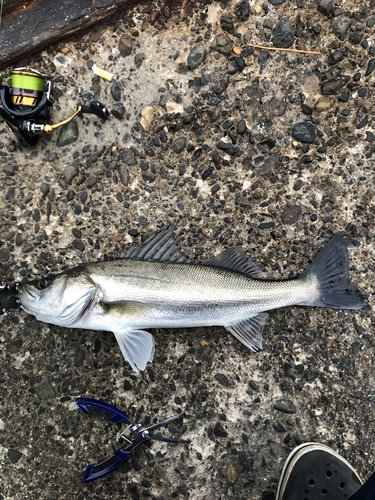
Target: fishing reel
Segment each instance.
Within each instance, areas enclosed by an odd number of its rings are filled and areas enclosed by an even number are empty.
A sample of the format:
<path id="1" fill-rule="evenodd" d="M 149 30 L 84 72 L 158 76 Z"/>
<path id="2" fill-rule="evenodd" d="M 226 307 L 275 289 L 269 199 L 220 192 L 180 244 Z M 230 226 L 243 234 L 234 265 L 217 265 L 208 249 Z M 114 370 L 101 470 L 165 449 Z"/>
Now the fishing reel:
<path id="1" fill-rule="evenodd" d="M 53 98 L 51 94 L 51 81 L 49 76 L 31 68 L 20 67 L 13 70 L 11 75 L 12 87 L 4 86 L 0 84 L 0 98 L 1 102 L 0 113 L 11 129 L 22 142 L 22 138 L 29 145 L 35 145 L 43 133 L 51 134 L 53 131 L 69 122 L 79 113 L 90 113 L 95 115 L 104 120 L 108 120 L 108 110 L 104 105 L 97 101 L 91 101 L 89 105 L 79 106 L 73 115 L 61 122 L 53 125 L 46 123 L 50 120 L 52 111 Z"/>

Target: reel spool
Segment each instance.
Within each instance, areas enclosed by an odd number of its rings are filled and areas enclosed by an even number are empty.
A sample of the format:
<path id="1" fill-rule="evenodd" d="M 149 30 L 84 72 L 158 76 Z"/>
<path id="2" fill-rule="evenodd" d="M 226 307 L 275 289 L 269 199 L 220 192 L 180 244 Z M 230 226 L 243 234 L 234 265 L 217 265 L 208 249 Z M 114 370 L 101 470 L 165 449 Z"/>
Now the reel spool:
<path id="1" fill-rule="evenodd" d="M 27 110 L 30 108 L 35 108 L 41 99 L 44 91 L 44 79 L 48 76 L 34 70 L 30 71 L 26 68 L 18 68 L 13 71 L 11 76 L 12 86 L 10 90 L 11 102 L 13 106 L 20 110 Z"/>
<path id="2" fill-rule="evenodd" d="M 0 113 L 11 129 L 17 136 L 21 143 L 25 141 L 27 145 L 35 145 L 38 141 L 42 133 L 50 134 L 55 130 L 71 121 L 79 112 L 86 113 L 92 113 L 104 120 L 108 120 L 108 111 L 106 107 L 97 101 L 91 101 L 89 106 L 79 106 L 76 112 L 66 120 L 53 125 L 43 122 L 48 122 L 51 117 L 53 99 L 51 93 L 51 83 L 50 76 L 33 69 L 24 67 L 13 69 L 11 79 L 12 83 L 12 87 L 0 85 L 0 98 L 1 102 Z"/>

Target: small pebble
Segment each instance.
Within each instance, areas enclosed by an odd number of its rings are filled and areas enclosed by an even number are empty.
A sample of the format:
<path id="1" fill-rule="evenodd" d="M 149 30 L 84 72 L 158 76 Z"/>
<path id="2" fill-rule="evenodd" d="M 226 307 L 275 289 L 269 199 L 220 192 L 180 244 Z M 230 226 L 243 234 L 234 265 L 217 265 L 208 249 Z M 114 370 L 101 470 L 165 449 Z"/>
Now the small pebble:
<path id="1" fill-rule="evenodd" d="M 81 239 L 82 235 L 82 231 L 81 231 L 77 228 L 73 228 L 72 230 L 72 234 L 76 237 L 75 238 Z"/>
<path id="2" fill-rule="evenodd" d="M 349 98 L 349 93 L 346 91 L 345 91 L 339 96 L 338 100 L 342 102 L 348 102 Z"/>
<path id="3" fill-rule="evenodd" d="M 122 154 L 121 158 L 123 162 L 127 164 L 129 166 L 138 164 L 137 163 L 137 162 L 134 151 L 132 148 L 126 148 Z"/>
<path id="4" fill-rule="evenodd" d="M 342 77 L 338 77 L 334 79 L 325 81 L 321 86 L 321 94 L 324 95 L 333 95 L 335 94 L 343 87 L 349 82 L 350 78 L 349 76 L 344 76 Z"/>
<path id="5" fill-rule="evenodd" d="M 274 404 L 274 408 L 279 411 L 283 413 L 290 414 L 295 414 L 297 411 L 295 406 L 293 402 L 289 400 L 285 399 L 277 400 Z"/>
<path id="6" fill-rule="evenodd" d="M 130 181 L 130 175 L 129 171 L 124 165 L 120 165 L 119 169 L 119 173 L 120 179 L 123 185 L 126 187 L 129 185 Z"/>
<path id="7" fill-rule="evenodd" d="M 226 464 L 225 473 L 227 483 L 231 486 L 233 486 L 238 480 L 239 475 L 236 469 L 234 461 L 231 461 Z"/>
<path id="8" fill-rule="evenodd" d="M 222 16 L 220 19 L 220 24 L 222 29 L 230 34 L 233 34 L 235 30 L 234 24 L 232 20 L 229 16 Z"/>
<path id="9" fill-rule="evenodd" d="M 280 215 L 283 224 L 286 225 L 292 225 L 296 224 L 300 219 L 301 221 L 302 211 L 302 207 L 298 205 L 294 205 L 285 209 Z"/>
<path id="10" fill-rule="evenodd" d="M 258 225 L 258 228 L 261 229 L 269 229 L 274 227 L 275 225 L 276 224 L 272 221 L 268 222 L 265 222 Z"/>
<path id="11" fill-rule="evenodd" d="M 237 125 L 237 133 L 241 135 L 245 133 L 247 129 L 246 124 L 247 123 L 243 120 L 240 120 Z"/>
<path id="12" fill-rule="evenodd" d="M 234 60 L 239 70 L 241 71 L 243 70 L 245 66 L 245 62 L 243 58 L 241 57 L 234 57 Z"/>
<path id="13" fill-rule="evenodd" d="M 202 180 L 206 180 L 207 179 L 214 169 L 213 167 L 210 167 L 206 169 L 202 175 Z"/>
<path id="14" fill-rule="evenodd" d="M 9 260 L 10 256 L 10 252 L 8 248 L 6 247 L 0 249 L 0 262 L 7 262 Z"/>
<path id="15" fill-rule="evenodd" d="M 85 246 L 82 240 L 77 238 L 74 241 L 73 239 L 72 245 L 78 250 L 82 252 L 85 250 Z"/>
<path id="16" fill-rule="evenodd" d="M 292 137 L 298 141 L 304 143 L 313 143 L 316 138 L 316 131 L 314 126 L 311 122 L 305 121 L 296 123 L 293 127 L 292 133 Z"/>
<path id="17" fill-rule="evenodd" d="M 274 47 L 281 48 L 288 48 L 292 46 L 295 38 L 293 29 L 289 21 L 290 20 L 279 21 L 275 27 L 273 31 L 273 38 L 272 40 Z"/>
<path id="18" fill-rule="evenodd" d="M 293 187 L 294 190 L 297 191 L 301 189 L 304 185 L 305 184 L 303 180 L 302 182 L 302 179 L 297 179 L 294 184 Z"/>
<path id="19" fill-rule="evenodd" d="M 97 180 L 96 176 L 92 175 L 90 176 L 89 177 L 87 181 L 87 187 L 90 188 L 94 187 L 97 182 Z"/>
<path id="20" fill-rule="evenodd" d="M 237 71 L 237 67 L 230 61 L 228 61 L 227 70 L 230 75 L 234 75 Z"/>
<path id="21" fill-rule="evenodd" d="M 139 223 L 144 226 L 150 225 L 149 224 L 149 219 L 147 217 L 143 216 L 139 216 L 138 219 Z"/>
<path id="22" fill-rule="evenodd" d="M 125 108 L 123 104 L 121 103 L 116 103 L 112 108 L 111 112 L 117 119 L 122 120 L 125 114 Z"/>
<path id="23" fill-rule="evenodd" d="M 235 15 L 243 22 L 248 20 L 250 16 L 250 5 L 248 1 L 249 0 L 242 0 L 236 4 L 235 9 Z"/>
<path id="24" fill-rule="evenodd" d="M 215 436 L 220 437 L 226 437 L 228 436 L 228 432 L 226 431 L 221 423 L 222 422 L 217 422 L 214 427 L 214 432 Z"/>
<path id="25" fill-rule="evenodd" d="M 318 6 L 318 10 L 322 15 L 327 16 L 330 14 L 333 9 L 333 0 L 320 0 Z"/>
<path id="26" fill-rule="evenodd" d="M 191 50 L 188 56 L 187 62 L 188 66 L 191 70 L 194 70 L 203 63 L 206 58 L 207 54 L 207 49 L 205 45 L 201 44 L 196 44 Z"/>
<path id="27" fill-rule="evenodd" d="M 216 95 L 213 95 L 209 97 L 208 102 L 207 100 L 208 105 L 215 106 L 221 102 L 221 101 L 220 97 Z"/>
<path id="28" fill-rule="evenodd" d="M 251 380 L 249 381 L 249 385 L 254 391 L 259 392 L 259 386 L 255 381 Z"/>
<path id="29" fill-rule="evenodd" d="M 49 195 L 50 189 L 50 188 L 49 184 L 45 183 L 42 183 L 40 188 L 42 195 L 44 198 Z"/>
<path id="30" fill-rule="evenodd" d="M 372 58 L 368 63 L 368 65 L 364 76 L 366 77 L 370 75 L 374 69 L 375 67 L 375 58 Z"/>
<path id="31" fill-rule="evenodd" d="M 172 145 L 172 148 L 175 153 L 180 154 L 186 148 L 187 144 L 187 139 L 185 136 L 181 136 L 177 138 L 176 138 Z"/>
<path id="32" fill-rule="evenodd" d="M 352 45 L 357 45 L 362 41 L 363 35 L 364 34 L 359 31 L 354 31 L 354 32 L 350 34 L 348 39 L 349 43 L 354 44 Z"/>
<path id="33" fill-rule="evenodd" d="M 142 127 L 146 132 L 150 132 L 151 128 L 152 125 L 155 119 L 156 113 L 155 107 L 150 105 L 145 105 L 141 110 L 141 118 L 140 123 Z"/>
<path id="34" fill-rule="evenodd" d="M 14 188 L 15 187 L 10 187 L 7 191 L 6 196 L 5 194 L 5 199 L 11 201 L 9 200 L 13 200 L 15 191 Z"/>
<path id="35" fill-rule="evenodd" d="M 132 39 L 128 36 L 126 35 L 122 35 L 119 42 L 119 48 L 120 54 L 124 57 L 130 55 L 132 51 L 133 43 Z"/>
<path id="36" fill-rule="evenodd" d="M 67 184 L 71 184 L 73 180 L 79 173 L 79 169 L 74 165 L 71 165 L 64 168 L 63 173 L 64 179 Z"/>
<path id="37" fill-rule="evenodd" d="M 120 83 L 116 81 L 117 82 L 114 82 L 111 88 L 111 92 L 113 99 L 117 102 L 119 102 L 121 99 L 121 87 Z"/>
<path id="38" fill-rule="evenodd" d="M 12 139 L 8 141 L 6 145 L 8 152 L 14 152 L 16 149 L 16 142 Z"/>
<path id="39" fill-rule="evenodd" d="M 265 176 L 269 174 L 271 170 L 271 164 L 269 162 L 265 162 L 259 169 L 258 171 L 259 175 Z"/>
<path id="40" fill-rule="evenodd" d="M 153 24 L 157 21 L 160 16 L 160 11 L 154 9 L 154 10 L 151 11 L 150 16 L 150 20 L 151 24 Z"/>
<path id="41" fill-rule="evenodd" d="M 55 144 L 59 147 L 63 147 L 71 144 L 77 141 L 79 137 L 79 132 L 77 120 L 75 117 L 74 119 L 64 126 L 59 129 L 60 130 L 59 135 Z"/>
<path id="42" fill-rule="evenodd" d="M 340 16 L 338 17 L 337 17 L 333 24 L 332 28 L 333 32 L 340 41 L 344 41 L 346 37 L 348 29 L 352 23 L 352 19 L 348 17 L 344 16 Z"/>
<path id="43" fill-rule="evenodd" d="M 136 67 L 136 68 L 140 68 L 142 64 L 145 60 L 146 59 L 146 55 L 143 53 L 138 53 L 134 58 L 134 63 Z"/>
<path id="44" fill-rule="evenodd" d="M 216 144 L 217 147 L 223 151 L 231 156 L 234 156 L 235 154 L 235 150 L 232 144 L 228 144 L 230 143 L 220 141 L 220 142 Z"/>
<path id="45" fill-rule="evenodd" d="M 314 105 L 315 110 L 319 112 L 323 112 L 326 111 L 334 106 L 337 100 L 333 97 L 329 98 L 323 97 L 317 100 Z"/>

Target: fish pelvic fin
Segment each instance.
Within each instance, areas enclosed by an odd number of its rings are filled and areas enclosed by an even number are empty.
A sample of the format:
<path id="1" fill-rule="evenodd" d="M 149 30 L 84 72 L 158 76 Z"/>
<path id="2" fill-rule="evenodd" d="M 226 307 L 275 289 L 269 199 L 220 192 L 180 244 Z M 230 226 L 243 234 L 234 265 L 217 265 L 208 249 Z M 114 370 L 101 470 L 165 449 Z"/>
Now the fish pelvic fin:
<path id="1" fill-rule="evenodd" d="M 248 275 L 253 278 L 258 278 L 262 277 L 263 273 L 261 269 L 255 264 L 242 248 L 238 247 L 234 247 L 226 250 L 216 256 L 205 261 L 200 264 L 203 265 L 224 268 L 230 270 L 244 273 Z"/>
<path id="2" fill-rule="evenodd" d="M 351 282 L 349 275 L 349 257 L 347 247 L 349 242 L 344 237 L 342 233 L 336 233 L 322 249 L 309 267 L 299 276 L 298 280 L 310 281 L 316 292 L 316 297 L 310 302 L 305 302 L 297 305 L 325 307 L 344 309 L 359 309 L 367 305 L 367 301 L 355 284 Z"/>
<path id="3" fill-rule="evenodd" d="M 229 331 L 239 340 L 246 346 L 252 350 L 252 351 L 257 352 L 262 349 L 262 339 L 263 329 L 266 321 L 269 315 L 262 312 L 250 317 L 246 319 L 230 325 L 226 325 L 225 328 Z"/>
<path id="4" fill-rule="evenodd" d="M 138 372 L 138 369 L 142 371 L 146 368 L 147 362 L 151 362 L 153 360 L 155 349 L 154 337 L 148 332 L 141 330 L 127 330 L 125 329 L 114 332 L 117 341 L 125 359 L 131 366 L 134 371 Z"/>

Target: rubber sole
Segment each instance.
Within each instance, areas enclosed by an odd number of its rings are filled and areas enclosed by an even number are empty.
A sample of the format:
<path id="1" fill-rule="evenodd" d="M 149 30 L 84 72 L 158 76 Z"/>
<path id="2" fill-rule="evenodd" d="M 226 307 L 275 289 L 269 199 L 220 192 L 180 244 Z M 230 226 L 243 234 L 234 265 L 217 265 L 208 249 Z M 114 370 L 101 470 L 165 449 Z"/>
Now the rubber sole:
<path id="1" fill-rule="evenodd" d="M 362 481 L 356 470 L 351 465 L 351 464 L 328 446 L 316 443 L 304 443 L 295 448 L 288 457 L 284 465 L 280 478 L 276 496 L 276 500 L 290 500 L 290 493 L 286 498 L 285 493 L 286 489 L 290 482 L 292 473 L 296 471 L 296 465 L 303 457 L 307 458 L 306 454 L 313 452 L 320 452 L 320 455 L 330 458 L 347 470 L 347 477 L 349 481 L 357 483 L 351 486 L 354 490 L 351 494 L 355 493 L 355 488 L 359 488 L 362 484 Z M 296 498 L 300 500 L 304 500 L 304 498 L 312 498 L 308 492 L 309 490 L 297 483 L 295 490 L 299 487 L 301 492 L 295 491 Z M 318 493 L 315 492 L 314 498 L 333 498 L 327 495 L 328 491 L 321 487 Z M 307 478 L 300 477 L 297 479 L 302 485 L 304 480 L 307 484 Z M 315 465 L 318 467 L 322 465 L 322 460 Z M 340 500 L 340 496 L 334 495 L 335 500 Z M 343 492 L 342 498 L 350 498 Z M 327 479 L 330 476 L 326 475 Z M 319 488 L 317 484 L 317 491 Z"/>

